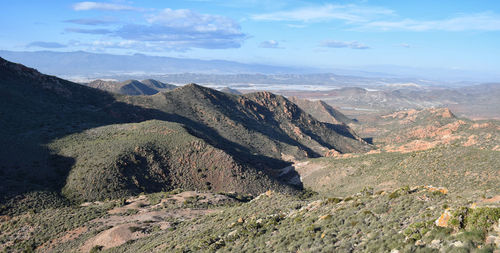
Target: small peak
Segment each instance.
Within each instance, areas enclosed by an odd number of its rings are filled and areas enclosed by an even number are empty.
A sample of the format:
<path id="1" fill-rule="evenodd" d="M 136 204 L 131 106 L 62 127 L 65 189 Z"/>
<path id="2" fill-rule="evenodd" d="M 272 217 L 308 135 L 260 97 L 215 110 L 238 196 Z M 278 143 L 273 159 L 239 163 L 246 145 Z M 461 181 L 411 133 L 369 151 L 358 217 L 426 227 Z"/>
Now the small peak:
<path id="1" fill-rule="evenodd" d="M 451 111 L 449 108 L 441 108 L 436 111 L 440 114 L 438 115 L 440 115 L 444 118 L 454 118 L 456 117 Z"/>
<path id="2" fill-rule="evenodd" d="M 182 87 L 189 88 L 194 88 L 198 89 L 203 88 L 202 86 L 195 83 L 190 83 L 185 85 Z"/>

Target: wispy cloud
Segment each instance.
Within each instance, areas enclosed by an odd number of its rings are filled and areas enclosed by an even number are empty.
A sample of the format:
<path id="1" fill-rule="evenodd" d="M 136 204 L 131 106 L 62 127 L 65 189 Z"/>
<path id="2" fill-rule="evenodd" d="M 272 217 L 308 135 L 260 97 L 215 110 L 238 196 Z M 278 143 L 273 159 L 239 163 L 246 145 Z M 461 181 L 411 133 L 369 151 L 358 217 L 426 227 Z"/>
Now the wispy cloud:
<path id="1" fill-rule="evenodd" d="M 76 24 L 83 25 L 89 25 L 93 26 L 98 25 L 107 25 L 116 23 L 116 21 L 107 20 L 101 19 L 73 19 L 69 20 L 66 20 L 63 22 Z"/>
<path id="2" fill-rule="evenodd" d="M 409 45 L 411 44 L 406 43 L 402 43 L 398 45 L 401 47 L 408 48 L 412 47 Z"/>
<path id="3" fill-rule="evenodd" d="M 113 31 L 106 29 L 92 29 L 74 28 L 66 28 L 65 31 L 68 32 L 80 33 L 89 34 L 109 34 L 113 33 Z"/>
<path id="4" fill-rule="evenodd" d="M 393 10 L 384 7 L 348 4 L 343 5 L 337 4 L 320 5 L 304 7 L 290 10 L 259 14 L 251 16 L 252 19 L 260 21 L 319 22 L 325 22 L 337 20 L 351 26 L 352 30 L 373 31 L 448 31 L 452 32 L 465 31 L 500 31 L 500 15 L 492 12 L 472 13 L 458 15 L 443 19 L 427 20 L 420 20 L 409 18 L 398 18 L 398 14 Z M 287 25 L 293 27 L 296 25 Z"/>
<path id="5" fill-rule="evenodd" d="M 366 22 L 377 16 L 391 15 L 395 12 L 392 10 L 380 7 L 370 7 L 354 5 L 350 4 L 346 5 L 341 5 L 327 4 L 320 6 L 306 7 L 287 11 L 283 11 L 268 13 L 254 15 L 251 17 L 255 20 L 270 21 L 292 21 L 313 22 L 333 20 L 341 20 L 349 22 Z"/>
<path id="6" fill-rule="evenodd" d="M 308 27 L 306 25 L 294 24 L 287 24 L 288 27 L 293 28 L 303 28 Z"/>
<path id="7" fill-rule="evenodd" d="M 79 2 L 73 5 L 73 9 L 77 11 L 94 10 L 98 10 L 117 11 L 142 11 L 145 9 L 126 5 L 116 4 L 111 3 L 95 2 L 85 1 L 87 2 Z"/>
<path id="8" fill-rule="evenodd" d="M 375 30 L 390 31 L 394 30 L 407 31 L 450 31 L 454 32 L 459 31 L 500 31 L 500 16 L 489 12 L 484 13 L 479 13 L 456 16 L 451 18 L 438 20 L 422 20 L 406 19 L 395 21 L 379 21 L 369 22 L 358 27 L 365 30 Z"/>
<path id="9" fill-rule="evenodd" d="M 360 43 L 356 41 L 349 42 L 345 41 L 329 40 L 325 40 L 320 43 L 320 46 L 324 47 L 335 48 L 342 48 L 361 49 L 370 49 L 370 47 L 364 44 Z"/>
<path id="10" fill-rule="evenodd" d="M 63 48 L 68 47 L 65 45 L 60 43 L 54 42 L 35 41 L 34 41 L 26 45 L 26 47 L 32 47 L 49 48 L 53 49 L 56 48 Z"/>
<path id="11" fill-rule="evenodd" d="M 267 40 L 269 41 L 264 41 L 259 44 L 259 47 L 264 48 L 272 48 L 276 49 L 277 48 L 282 48 L 279 46 L 279 42 L 278 42 L 274 40 Z"/>
<path id="12" fill-rule="evenodd" d="M 186 9 L 173 10 L 167 8 L 154 15 L 150 15 L 147 20 L 149 24 L 145 25 L 141 24 L 128 24 L 115 31 L 114 35 L 127 40 L 144 41 L 161 42 L 166 46 L 172 49 L 185 50 L 193 47 L 198 48 L 216 49 L 233 48 L 238 48 L 247 36 L 243 33 L 238 23 L 231 19 L 223 16 L 202 14 Z"/>

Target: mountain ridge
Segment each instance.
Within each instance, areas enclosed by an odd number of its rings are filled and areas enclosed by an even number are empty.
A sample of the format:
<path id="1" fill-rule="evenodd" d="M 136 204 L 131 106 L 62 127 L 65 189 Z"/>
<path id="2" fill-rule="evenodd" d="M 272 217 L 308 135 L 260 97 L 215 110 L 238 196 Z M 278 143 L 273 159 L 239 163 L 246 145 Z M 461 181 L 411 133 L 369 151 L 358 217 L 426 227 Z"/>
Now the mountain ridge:
<path id="1" fill-rule="evenodd" d="M 161 92 L 151 96 L 129 96 L 111 93 L 42 74 L 36 70 L 0 59 L 0 73 L 3 77 L 0 83 L 0 94 L 7 99 L 0 101 L 0 113 L 3 127 L 0 131 L 0 136 L 11 148 L 0 151 L 2 162 L 0 177 L 5 184 L 0 187 L 5 204 L 17 196 L 25 195 L 24 206 L 43 204 L 38 197 L 43 192 L 62 194 L 72 201 L 94 200 L 120 197 L 127 194 L 137 194 L 139 188 L 147 192 L 183 187 L 190 189 L 210 189 L 239 191 L 255 194 L 274 188 L 279 191 L 293 191 L 302 187 L 287 185 L 280 181 L 281 169 L 287 166 L 290 160 L 321 156 L 331 148 L 343 152 L 363 152 L 372 149 L 369 145 L 351 136 L 344 136 L 333 127 L 317 121 L 283 97 L 264 92 L 242 96 L 228 94 L 193 84 L 186 85 L 167 92 Z M 167 168 L 166 172 L 175 174 L 181 166 L 166 154 L 179 154 L 175 146 L 168 146 L 170 137 L 161 135 L 157 138 L 165 141 L 153 147 L 166 149 L 159 158 L 160 162 L 150 162 L 148 157 L 156 157 L 154 152 L 141 152 L 150 144 L 130 139 L 130 143 L 119 144 L 122 136 L 131 134 L 120 130 L 150 120 L 158 120 L 171 127 L 184 126 L 180 134 L 187 139 L 198 139 L 211 150 L 218 150 L 234 161 L 227 168 L 244 168 L 249 184 L 239 183 L 228 185 L 213 173 L 202 177 L 196 170 L 203 169 L 194 165 L 186 167 L 192 175 L 192 182 L 167 183 L 182 177 L 172 177 L 163 183 L 165 188 L 148 188 L 149 181 L 154 179 L 151 175 L 146 178 L 141 174 L 156 166 Z M 117 135 L 108 145 L 128 148 L 119 155 L 111 157 L 103 156 L 97 159 L 83 155 L 85 149 L 90 154 L 101 147 L 103 141 L 92 141 L 93 136 L 82 133 L 94 133 L 96 128 L 105 129 L 103 137 Z M 138 161 L 145 169 L 123 174 L 131 161 Z M 204 153 L 196 153 L 188 160 L 213 163 L 218 161 L 203 159 Z M 141 138 L 153 138 L 155 133 L 148 133 L 145 127 Z M 131 145 L 136 142 L 140 144 L 137 151 Z M 191 143 L 185 143 L 185 150 L 189 150 Z M 78 187 L 88 185 L 88 192 Z M 83 142 L 82 148 L 74 149 Z M 101 181 L 106 177 L 110 181 Z"/>

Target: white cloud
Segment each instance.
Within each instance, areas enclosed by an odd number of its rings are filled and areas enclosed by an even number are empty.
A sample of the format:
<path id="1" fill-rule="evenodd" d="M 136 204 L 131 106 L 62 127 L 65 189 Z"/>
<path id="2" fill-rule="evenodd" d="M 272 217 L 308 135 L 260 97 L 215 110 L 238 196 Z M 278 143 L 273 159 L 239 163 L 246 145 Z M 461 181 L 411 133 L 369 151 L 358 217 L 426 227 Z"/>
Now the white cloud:
<path id="1" fill-rule="evenodd" d="M 148 22 L 155 25 L 161 25 L 167 27 L 188 29 L 188 31 L 209 32 L 222 31 L 227 34 L 240 33 L 240 26 L 233 20 L 224 16 L 214 15 L 202 14 L 186 9 L 173 10 L 169 8 L 166 8 L 159 13 L 151 16 L 147 19 Z"/>
<path id="2" fill-rule="evenodd" d="M 463 15 L 451 18 L 439 20 L 425 20 L 421 21 L 412 19 L 405 19 L 397 21 L 376 21 L 363 24 L 360 28 L 364 30 L 377 30 L 388 31 L 395 30 L 418 31 L 473 31 L 500 31 L 500 16 L 488 12 L 486 13 L 479 13 Z"/>
<path id="3" fill-rule="evenodd" d="M 139 8 L 138 8 L 126 5 L 108 3 L 96 2 L 91 2 L 85 1 L 87 2 L 79 2 L 73 5 L 73 9 L 77 11 L 90 10 L 98 10 L 119 11 L 141 11 L 145 9 Z"/>
<path id="4" fill-rule="evenodd" d="M 342 48 L 361 49 L 370 49 L 370 47 L 364 44 L 360 43 L 356 41 L 349 42 L 343 41 L 329 40 L 325 40 L 320 43 L 320 46 L 324 47 L 337 48 Z"/>
<path id="5" fill-rule="evenodd" d="M 279 42 L 278 42 L 274 40 L 267 40 L 269 41 L 264 41 L 260 43 L 259 47 L 264 48 L 280 48 L 279 46 Z"/>
<path id="6" fill-rule="evenodd" d="M 322 6 L 306 7 L 288 11 L 284 11 L 254 15 L 251 17 L 255 20 L 272 21 L 294 21 L 313 22 L 333 20 L 341 20 L 349 22 L 366 22 L 377 16 L 393 15 L 394 11 L 392 10 L 380 7 L 368 7 L 353 5 L 339 5 L 327 4 Z"/>
<path id="7" fill-rule="evenodd" d="M 410 48 L 411 47 L 410 44 L 406 43 L 402 43 L 398 45 L 405 48 Z"/>
<path id="8" fill-rule="evenodd" d="M 128 40 L 157 42 L 169 48 L 181 50 L 186 50 L 190 48 L 222 49 L 227 48 L 238 48 L 247 36 L 242 32 L 239 24 L 235 21 L 229 18 L 223 16 L 202 14 L 186 9 L 173 10 L 167 8 L 154 15 L 150 15 L 147 20 L 148 24 L 128 24 L 115 31 L 114 35 Z"/>

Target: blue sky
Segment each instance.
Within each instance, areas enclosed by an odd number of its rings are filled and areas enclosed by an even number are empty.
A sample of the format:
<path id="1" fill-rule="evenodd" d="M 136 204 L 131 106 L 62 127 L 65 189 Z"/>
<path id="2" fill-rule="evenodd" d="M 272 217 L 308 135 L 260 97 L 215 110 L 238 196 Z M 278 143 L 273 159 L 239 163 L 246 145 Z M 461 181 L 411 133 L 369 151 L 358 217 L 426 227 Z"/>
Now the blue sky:
<path id="1" fill-rule="evenodd" d="M 49 50 L 58 51 L 69 51 L 82 50 L 91 52 L 125 54 L 141 53 L 155 55 L 204 59 L 223 59 L 251 63 L 328 68 L 351 66 L 405 66 L 423 68 L 440 68 L 498 73 L 500 53 L 500 1 L 473 0 L 467 1 L 452 0 L 432 1 L 428 0 L 386 1 L 362 0 L 324 1 L 240 0 L 227 1 L 211 0 L 172 1 L 163 0 L 125 1 L 116 0 L 93 2 L 51 0 L 51 1 L 32 0 L 14 1 L 0 0 L 0 49 L 19 51 Z"/>

